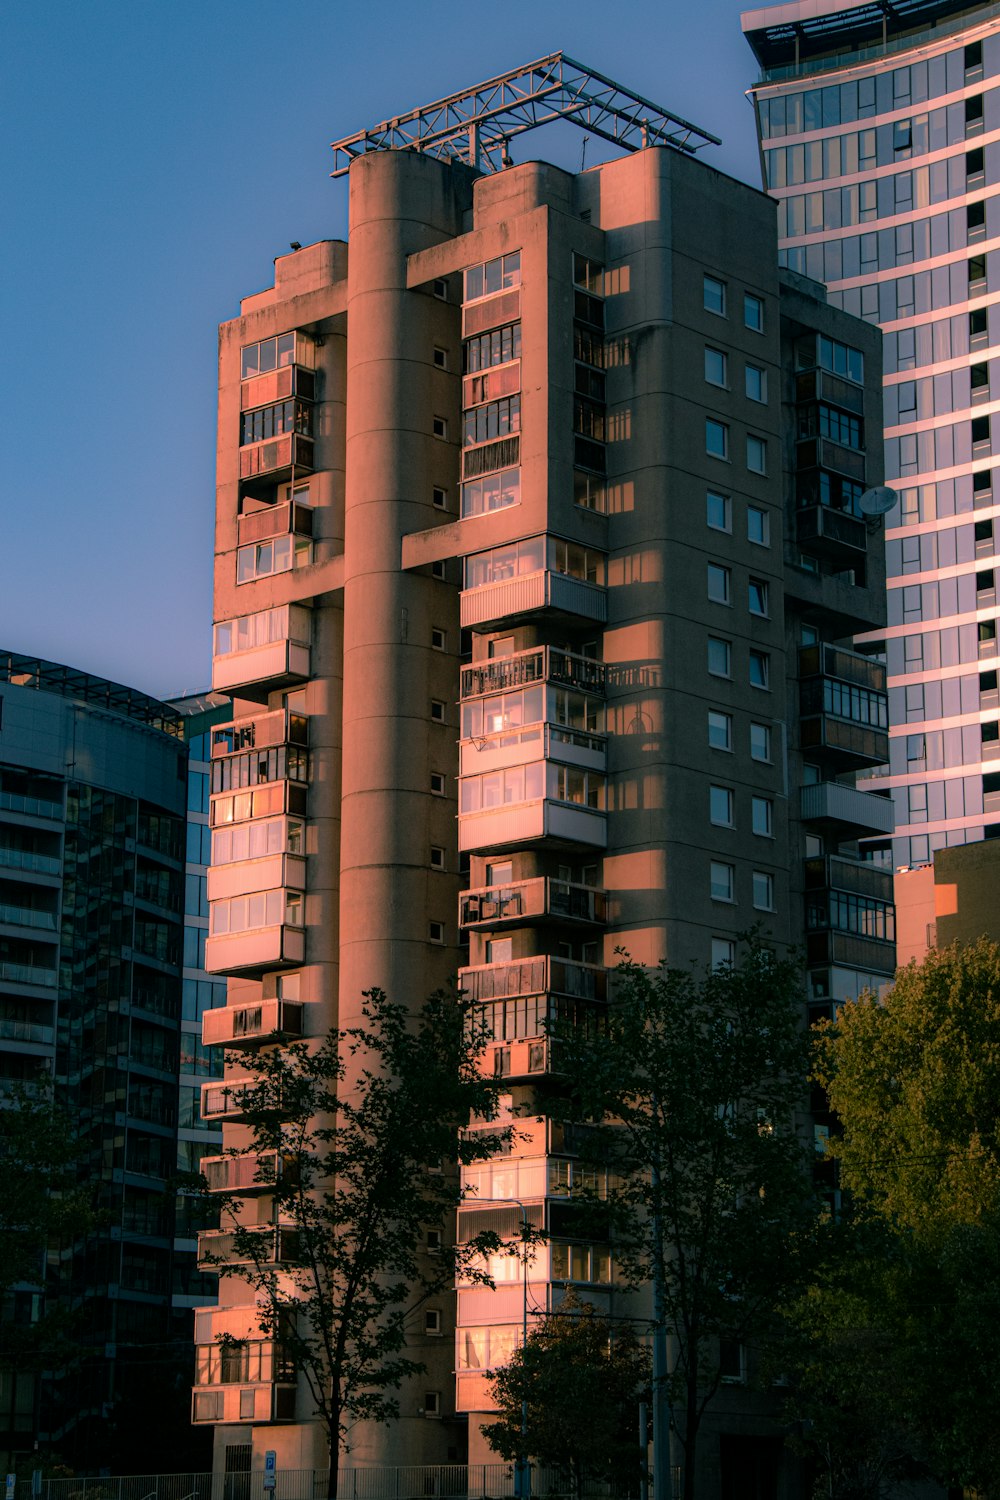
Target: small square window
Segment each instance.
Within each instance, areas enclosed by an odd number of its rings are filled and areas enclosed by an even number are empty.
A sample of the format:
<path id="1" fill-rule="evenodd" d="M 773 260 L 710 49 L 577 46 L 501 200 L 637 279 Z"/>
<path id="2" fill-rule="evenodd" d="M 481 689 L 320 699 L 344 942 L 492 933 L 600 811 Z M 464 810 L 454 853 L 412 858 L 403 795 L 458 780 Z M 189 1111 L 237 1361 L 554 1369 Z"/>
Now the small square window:
<path id="1" fill-rule="evenodd" d="M 734 903 L 735 871 L 734 866 L 727 863 L 712 861 L 710 865 L 710 888 L 712 900 Z"/>
<path id="2" fill-rule="evenodd" d="M 748 541 L 754 544 L 762 546 L 769 546 L 770 540 L 769 515 L 767 511 L 750 505 L 747 510 L 747 531 Z"/>
<path id="3" fill-rule="evenodd" d="M 768 725 L 757 722 L 750 722 L 750 755 L 753 760 L 764 763 L 770 763 L 772 758 L 771 751 L 771 729 Z"/>
<path id="4" fill-rule="evenodd" d="M 428 924 L 428 938 L 431 943 L 440 945 L 444 944 L 445 938 L 445 931 L 443 922 L 434 920 L 430 920 Z"/>
<path id="5" fill-rule="evenodd" d="M 433 283 L 433 295 L 440 300 L 444 301 L 448 301 L 448 284 L 446 279 L 442 278 L 436 278 Z"/>
<path id="6" fill-rule="evenodd" d="M 748 588 L 748 604 L 749 612 L 759 617 L 765 618 L 769 617 L 769 588 L 766 581 L 750 577 Z"/>
<path id="7" fill-rule="evenodd" d="M 441 1416 L 441 1396 L 439 1391 L 428 1391 L 424 1393 L 422 1413 L 426 1418 L 437 1418 Z"/>
<path id="8" fill-rule="evenodd" d="M 707 524 L 710 528 L 726 532 L 731 532 L 731 501 L 729 497 L 717 492 L 708 490 L 706 500 L 706 516 Z"/>
<path id="9" fill-rule="evenodd" d="M 747 293 L 744 297 L 744 323 L 747 328 L 762 333 L 764 329 L 764 303 L 762 299 L 752 294 Z"/>
<path id="10" fill-rule="evenodd" d="M 727 374 L 727 356 L 725 352 L 706 346 L 704 353 L 704 376 L 707 383 L 726 388 L 728 383 Z"/>
<path id="11" fill-rule="evenodd" d="M 447 439 L 447 421 L 444 417 L 435 415 L 432 420 L 432 428 L 433 434 L 436 438 Z"/>
<path id="12" fill-rule="evenodd" d="M 432 699 L 430 705 L 430 716 L 433 722 L 441 723 L 445 723 L 445 703 L 441 700 Z"/>
<path id="13" fill-rule="evenodd" d="M 439 846 L 431 846 L 429 853 L 429 861 L 431 869 L 441 871 L 445 870 L 445 851 L 443 847 Z"/>
<path id="14" fill-rule="evenodd" d="M 745 368 L 745 392 L 748 399 L 763 404 L 767 402 L 767 372 L 762 368 L 748 363 Z"/>
<path id="15" fill-rule="evenodd" d="M 447 505 L 447 491 L 441 487 L 435 486 L 432 491 L 432 503 L 436 508 L 445 509 Z"/>
<path id="16" fill-rule="evenodd" d="M 752 830 L 754 834 L 765 837 L 773 837 L 773 804 L 771 799 L 758 796 L 752 796 Z"/>
<path id="17" fill-rule="evenodd" d="M 732 827 L 734 820 L 734 793 L 730 788 L 714 785 L 710 785 L 710 822 L 715 826 Z"/>
<path id="18" fill-rule="evenodd" d="M 767 911 L 774 911 L 774 883 L 773 876 L 766 872 L 754 871 L 752 878 L 753 906 L 756 910 Z"/>
<path id="19" fill-rule="evenodd" d="M 767 445 L 765 440 L 753 435 L 748 435 L 746 442 L 746 465 L 749 471 L 763 475 L 767 473 Z"/>
<path id="20" fill-rule="evenodd" d="M 731 677 L 731 644 L 727 640 L 709 636 L 708 641 L 708 670 L 711 675 L 726 678 Z"/>
<path id="21" fill-rule="evenodd" d="M 432 627 L 431 634 L 431 648 L 438 651 L 444 651 L 446 648 L 446 633 L 443 629 L 436 627 Z"/>
<path id="22" fill-rule="evenodd" d="M 441 1250 L 442 1246 L 442 1230 L 430 1228 L 426 1232 L 426 1244 L 427 1250 L 433 1253 Z"/>
<path id="23" fill-rule="evenodd" d="M 714 937 L 711 940 L 711 966 L 713 971 L 734 966 L 736 957 L 736 944 L 734 939 Z"/>
<path id="24" fill-rule="evenodd" d="M 703 305 L 706 310 L 724 317 L 726 313 L 726 287 L 725 283 L 705 273 L 703 280 Z"/>
<path id="25" fill-rule="evenodd" d="M 710 562 L 707 566 L 707 586 L 708 598 L 714 602 L 727 605 L 730 603 L 731 591 L 731 569 Z"/>
<path id="26" fill-rule="evenodd" d="M 708 736 L 710 748 L 732 752 L 732 716 L 727 713 L 708 710 Z"/>
<path id="27" fill-rule="evenodd" d="M 433 348 L 433 362 L 435 367 L 444 370 L 448 368 L 448 360 L 447 351 L 438 345 Z"/>
<path id="28" fill-rule="evenodd" d="M 442 1334 L 442 1319 L 440 1310 L 436 1309 L 426 1309 L 424 1316 L 425 1334 L 436 1335 Z"/>
<path id="29" fill-rule="evenodd" d="M 443 560 L 435 560 L 432 564 L 431 569 L 432 577 L 439 581 L 446 581 L 446 562 Z"/>
<path id="30" fill-rule="evenodd" d="M 769 685 L 769 654 L 761 651 L 751 650 L 749 654 L 749 678 L 750 684 L 758 688 L 767 689 Z"/>
<path id="31" fill-rule="evenodd" d="M 728 425 L 711 418 L 706 418 L 705 427 L 705 441 L 706 451 L 709 455 L 724 459 L 728 459 Z"/>
<path id="32" fill-rule="evenodd" d="M 430 793 L 444 796 L 446 788 L 446 779 L 444 773 L 435 772 L 430 772 Z"/>

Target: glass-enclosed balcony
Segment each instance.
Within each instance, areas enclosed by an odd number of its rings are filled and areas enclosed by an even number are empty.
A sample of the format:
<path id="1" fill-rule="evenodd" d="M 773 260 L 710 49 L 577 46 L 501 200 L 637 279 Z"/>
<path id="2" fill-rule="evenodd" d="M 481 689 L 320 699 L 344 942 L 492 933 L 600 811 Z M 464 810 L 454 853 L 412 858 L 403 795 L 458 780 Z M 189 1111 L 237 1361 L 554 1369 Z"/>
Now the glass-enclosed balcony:
<path id="1" fill-rule="evenodd" d="M 231 1335 L 221 1341 L 196 1344 L 195 1381 L 192 1404 L 192 1421 L 196 1423 L 221 1422 L 252 1422 L 263 1423 L 295 1420 L 295 1369 L 287 1350 L 276 1341 L 259 1337 L 236 1338 Z"/>
<path id="2" fill-rule="evenodd" d="M 215 628 L 212 688 L 217 691 L 239 690 L 239 696 L 264 701 L 270 691 L 307 681 L 310 670 L 311 612 L 305 605 L 288 604 L 218 623 Z"/>
<path id="3" fill-rule="evenodd" d="M 464 589 L 460 602 L 462 628 L 491 629 L 502 621 L 511 623 L 547 610 L 555 615 L 604 623 L 607 617 L 606 562 L 604 553 L 552 536 L 535 536 L 465 557 Z"/>
<path id="4" fill-rule="evenodd" d="M 602 926 L 607 920 L 607 895 L 603 890 L 548 877 L 536 877 L 525 880 L 464 891 L 459 895 L 459 926 L 467 930 L 478 931 L 522 925 L 539 925 L 545 923 Z"/>
<path id="5" fill-rule="evenodd" d="M 810 966 L 838 964 L 891 974 L 895 966 L 895 914 L 892 872 L 865 862 L 834 856 L 805 860 L 807 940 L 807 961 Z"/>
<path id="6" fill-rule="evenodd" d="M 606 685 L 606 669 L 605 664 L 590 657 L 549 646 L 531 648 L 503 657 L 490 658 L 462 668 L 461 679 L 461 695 L 463 700 L 545 682 L 603 696 Z"/>
<path id="7" fill-rule="evenodd" d="M 805 647 L 799 654 L 800 688 L 800 737 L 802 749 L 813 755 L 822 754 L 835 768 L 846 769 L 884 763 L 888 758 L 888 703 L 885 666 L 871 658 L 827 645 Z"/>
<path id="8" fill-rule="evenodd" d="M 301 964 L 305 961 L 304 900 L 303 891 L 280 887 L 211 901 L 209 934 L 205 948 L 205 967 L 207 972 L 258 975 L 270 969 Z"/>
<path id="9" fill-rule="evenodd" d="M 278 999 L 266 999 L 247 1005 L 218 1007 L 204 1012 L 202 1038 L 204 1046 L 223 1045 L 231 1048 L 255 1047 L 275 1040 L 280 1037 L 299 1038 L 303 1033 L 303 1007 L 300 1003 Z"/>
<path id="10" fill-rule="evenodd" d="M 207 894 L 209 903 L 231 901 L 239 897 L 251 897 L 254 893 L 282 888 L 301 893 L 305 889 L 306 861 L 302 856 L 279 852 L 262 857 L 248 858 L 246 862 L 231 862 L 208 869 Z M 288 820 L 275 820 L 280 826 L 287 824 Z M 252 824 L 241 826 L 253 828 Z"/>
<path id="11" fill-rule="evenodd" d="M 308 739 L 308 718 L 304 715 L 292 713 L 285 710 L 275 710 L 261 713 L 215 727 L 211 733 L 211 756 L 213 760 L 252 750 L 257 750 L 284 745 L 306 746 Z"/>
<path id="12" fill-rule="evenodd" d="M 598 770 L 546 760 L 537 760 L 460 778 L 459 787 L 459 850 L 481 850 L 485 852 L 534 846 L 550 840 L 555 846 L 605 848 L 607 840 L 605 805 L 606 787 L 604 774 Z"/>
<path id="13" fill-rule="evenodd" d="M 261 478 L 276 480 L 297 473 L 310 473 L 314 468 L 314 444 L 311 437 L 299 432 L 289 431 L 268 440 L 249 444 L 240 448 L 240 480 L 245 481 Z M 280 404 L 294 408 L 293 420 L 302 420 L 302 403 L 289 401 Z"/>
<path id="14" fill-rule="evenodd" d="M 203 1158 L 200 1165 L 202 1173 L 206 1179 L 209 1193 L 266 1193 L 273 1190 L 281 1173 L 281 1158 L 277 1152 L 249 1152 L 244 1154 Z"/>
<path id="15" fill-rule="evenodd" d="M 460 748 L 460 776 L 472 776 L 510 766 L 522 765 L 539 759 L 553 760 L 603 773 L 607 767 L 607 741 L 605 736 L 550 723 L 537 722 L 518 726 L 513 724 L 497 732 L 463 739 Z"/>
<path id="16" fill-rule="evenodd" d="M 218 1269 L 220 1265 L 255 1264 L 273 1266 L 294 1265 L 299 1257 L 298 1236 L 294 1228 L 282 1225 L 251 1226 L 242 1231 L 218 1230 L 201 1231 L 198 1235 L 197 1258 L 199 1269 L 206 1270 Z M 244 1235 L 252 1241 L 253 1254 L 245 1239 Z"/>
<path id="17" fill-rule="evenodd" d="M 476 1020 L 490 1037 L 482 1050 L 480 1066 L 487 1075 L 523 1080 L 550 1072 L 558 1055 L 558 1032 L 567 1029 L 581 1036 L 598 1033 L 606 1023 L 607 971 L 601 966 L 582 964 L 549 956 L 540 956 L 521 960 L 466 968 L 459 971 L 460 989 L 477 1005 Z"/>

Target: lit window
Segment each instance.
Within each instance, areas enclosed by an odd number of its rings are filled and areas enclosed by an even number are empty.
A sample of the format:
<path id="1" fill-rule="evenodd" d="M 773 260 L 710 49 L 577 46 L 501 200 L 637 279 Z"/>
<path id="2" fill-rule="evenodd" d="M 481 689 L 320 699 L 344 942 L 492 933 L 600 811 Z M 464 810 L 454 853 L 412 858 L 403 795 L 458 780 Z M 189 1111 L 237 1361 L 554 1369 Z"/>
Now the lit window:
<path id="1" fill-rule="evenodd" d="M 774 911 L 774 885 L 773 876 L 766 872 L 754 871 L 752 878 L 753 904 L 755 909 L 763 911 Z"/>
<path id="2" fill-rule="evenodd" d="M 754 435 L 748 435 L 746 442 L 746 467 L 752 472 L 760 474 L 766 474 L 766 464 L 767 448 L 766 441 Z"/>
<path id="3" fill-rule="evenodd" d="M 731 583 L 731 574 L 730 569 L 710 562 L 707 566 L 707 587 L 709 599 L 715 602 L 728 605 L 730 601 Z"/>
<path id="4" fill-rule="evenodd" d="M 745 369 L 745 391 L 747 398 L 759 403 L 767 403 L 767 373 L 764 369 L 748 363 Z"/>
<path id="5" fill-rule="evenodd" d="M 753 795 L 752 800 L 752 833 L 765 837 L 773 837 L 773 804 L 771 799 Z"/>
<path id="6" fill-rule="evenodd" d="M 747 512 L 747 535 L 750 542 L 759 545 L 768 546 L 770 541 L 769 530 L 769 514 L 764 510 L 757 507 L 749 506 Z"/>
<path id="7" fill-rule="evenodd" d="M 732 716 L 727 713 L 709 710 L 708 715 L 708 735 L 710 747 L 725 751 L 732 751 Z"/>
<path id="8" fill-rule="evenodd" d="M 754 331 L 763 332 L 764 326 L 764 304 L 762 299 L 749 293 L 744 295 L 744 318 L 745 326 Z"/>
<path id="9" fill-rule="evenodd" d="M 731 967 L 735 964 L 736 952 L 736 945 L 735 940 L 727 938 L 713 937 L 711 941 L 711 966 L 714 971 L 727 967 Z"/>
<path id="10" fill-rule="evenodd" d="M 733 827 L 734 795 L 732 789 L 712 784 L 710 788 L 710 822 L 716 826 Z"/>
<path id="11" fill-rule="evenodd" d="M 726 287 L 725 283 L 707 274 L 703 277 L 703 303 L 705 310 L 722 316 L 726 315 Z"/>
<path id="12" fill-rule="evenodd" d="M 709 636 L 708 641 L 708 670 L 711 675 L 728 678 L 731 676 L 731 644 L 726 640 Z"/>
<path id="13" fill-rule="evenodd" d="M 726 532 L 731 531 L 731 503 L 730 498 L 722 494 L 708 490 L 706 500 L 706 517 L 708 526 L 714 529 Z"/>
<path id="14" fill-rule="evenodd" d="M 749 678 L 751 685 L 760 688 L 767 689 L 769 685 L 769 657 L 767 653 L 755 650 L 751 650 L 749 654 Z"/>
<path id="15" fill-rule="evenodd" d="M 727 387 L 727 356 L 725 352 L 706 346 L 704 353 L 704 376 L 707 383 L 722 387 Z"/>
<path id="16" fill-rule="evenodd" d="M 767 582 L 759 579 L 750 578 L 748 589 L 748 605 L 750 613 L 767 619 L 769 612 L 769 591 Z"/>
<path id="17" fill-rule="evenodd" d="M 730 903 L 734 901 L 735 870 L 733 865 L 727 863 L 712 861 L 710 865 L 710 887 L 712 899 Z"/>
<path id="18" fill-rule="evenodd" d="M 705 427 L 705 441 L 706 451 L 709 455 L 724 459 L 728 458 L 728 429 L 727 425 L 711 418 L 706 418 Z"/>

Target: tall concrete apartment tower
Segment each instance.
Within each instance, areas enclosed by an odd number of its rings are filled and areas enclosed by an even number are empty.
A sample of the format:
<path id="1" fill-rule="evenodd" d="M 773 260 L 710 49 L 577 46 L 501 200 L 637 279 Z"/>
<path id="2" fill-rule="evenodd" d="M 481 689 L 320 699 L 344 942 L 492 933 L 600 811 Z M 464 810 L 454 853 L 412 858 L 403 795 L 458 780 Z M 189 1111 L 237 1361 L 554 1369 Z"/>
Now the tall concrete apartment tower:
<path id="1" fill-rule="evenodd" d="M 546 1023 L 599 1017 L 619 944 L 644 964 L 727 963 L 742 931 L 759 921 L 779 944 L 808 944 L 811 993 L 822 1004 L 893 971 L 891 877 L 857 860 L 856 838 L 890 832 L 889 801 L 853 788 L 853 775 L 887 756 L 885 667 L 843 642 L 885 624 L 881 524 L 827 511 L 818 494 L 849 470 L 867 486 L 881 481 L 879 331 L 827 304 L 821 286 L 778 270 L 774 203 L 694 158 L 697 130 L 618 90 L 628 107 L 601 117 L 630 153 L 577 176 L 541 162 L 506 163 L 517 120 L 478 115 L 424 152 L 406 148 L 421 111 L 340 145 L 350 165 L 350 243 L 315 243 L 276 260 L 274 287 L 249 298 L 221 330 L 214 687 L 234 696 L 234 723 L 214 730 L 208 970 L 230 975 L 227 1009 L 205 1015 L 205 1041 L 250 1048 L 356 1021 L 362 990 L 376 984 L 414 1005 L 455 971 L 492 1024 L 487 1060 L 520 1134 L 509 1155 L 467 1174 L 459 1235 L 489 1224 L 516 1238 L 521 1208 L 551 1236 L 529 1269 L 531 1317 L 557 1305 L 570 1285 L 612 1313 L 623 1308 L 610 1246 L 569 1241 L 563 1205 L 581 1185 L 571 1139 L 536 1121 L 535 1092 L 550 1083 Z M 465 1287 L 428 1310 L 411 1347 L 428 1372 L 402 1386 L 397 1424 L 352 1435 L 351 1465 L 489 1460 L 479 1424 L 489 1405 L 485 1374 L 506 1359 L 519 1334 L 523 1296 L 505 1261 L 495 1291 Z M 217 1467 L 322 1467 L 322 1443 L 306 1391 L 260 1333 L 245 1283 L 222 1277 L 218 1310 L 198 1312 L 194 1421 L 217 1424 Z M 712 1483 L 740 1473 L 761 1428 L 738 1364 L 719 1399 L 705 1462 Z M 558 54 L 520 73 L 522 93 L 562 86 L 574 114 L 609 84 Z M 234 1068 L 228 1088 L 207 1084 L 202 1115 L 224 1120 L 227 1148 L 247 1144 Z M 238 1342 L 241 1359 L 219 1359 L 220 1333 Z M 796 485 L 810 483 L 816 504 L 796 511 Z M 839 437 L 819 430 L 831 411 L 844 426 Z M 263 1187 L 252 1211 L 268 1222 Z"/>
<path id="2" fill-rule="evenodd" d="M 887 521 L 888 625 L 884 635 L 892 723 L 889 765 L 877 784 L 891 790 L 895 808 L 894 864 L 925 864 L 937 848 L 1000 835 L 1000 734 L 997 637 L 998 499 L 994 469 L 1000 436 L 1000 5 L 941 0 L 887 5 L 807 1 L 745 12 L 742 25 L 762 71 L 753 90 L 766 186 L 778 200 L 782 264 L 829 284 L 829 302 L 884 327 L 886 476 L 900 496 Z M 851 513 L 860 490 L 823 500 Z M 885 843 L 872 852 L 889 860 Z"/>

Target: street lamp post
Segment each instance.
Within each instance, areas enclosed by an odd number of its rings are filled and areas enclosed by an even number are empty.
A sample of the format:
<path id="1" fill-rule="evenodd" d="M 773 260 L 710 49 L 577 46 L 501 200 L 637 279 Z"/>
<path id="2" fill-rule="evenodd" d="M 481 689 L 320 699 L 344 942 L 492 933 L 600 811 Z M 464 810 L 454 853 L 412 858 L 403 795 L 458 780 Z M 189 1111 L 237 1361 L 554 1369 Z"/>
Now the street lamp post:
<path id="1" fill-rule="evenodd" d="M 522 1348 L 526 1348 L 528 1317 L 528 1245 L 530 1237 L 530 1225 L 526 1207 L 519 1198 L 474 1198 L 466 1200 L 463 1206 L 516 1206 L 521 1213 L 522 1261 Z M 517 1460 L 515 1472 L 515 1494 L 521 1500 L 531 1500 L 531 1469 L 527 1445 L 528 1425 L 528 1408 L 527 1391 L 525 1386 L 521 1404 L 521 1452 Z"/>

